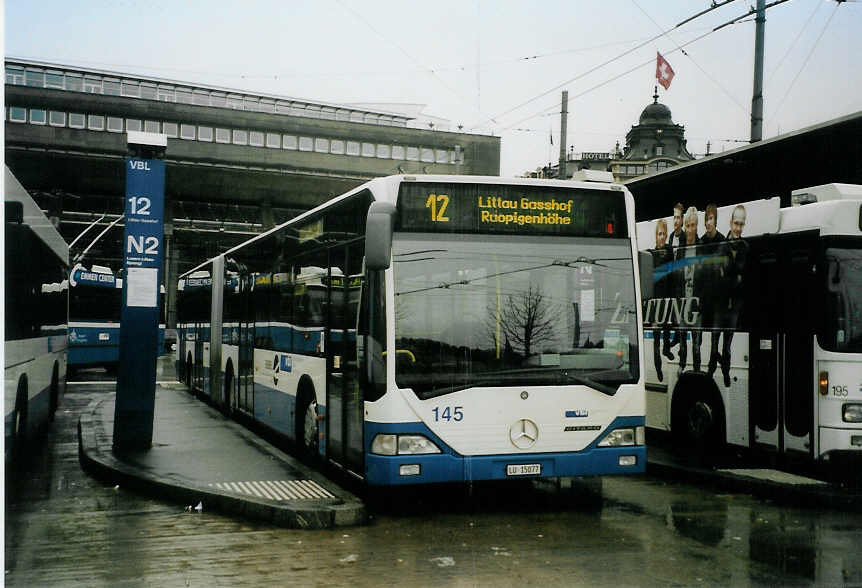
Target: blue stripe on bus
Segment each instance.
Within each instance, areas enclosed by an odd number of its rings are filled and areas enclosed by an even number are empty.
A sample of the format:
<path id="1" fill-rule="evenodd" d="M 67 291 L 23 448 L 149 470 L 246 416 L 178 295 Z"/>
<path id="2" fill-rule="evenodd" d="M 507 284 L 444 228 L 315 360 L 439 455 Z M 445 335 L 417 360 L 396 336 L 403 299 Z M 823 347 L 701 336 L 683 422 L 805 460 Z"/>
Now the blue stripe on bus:
<path id="1" fill-rule="evenodd" d="M 585 450 L 569 452 L 525 454 L 502 454 L 486 456 L 462 456 L 450 448 L 424 424 L 420 422 L 394 424 L 366 422 L 366 477 L 368 485 L 396 485 L 507 479 L 506 466 L 516 464 L 542 464 L 541 477 L 581 476 L 644 473 L 646 465 L 646 446 L 599 448 L 597 444 L 610 430 L 621 427 L 645 426 L 645 416 L 631 417 L 617 417 Z M 371 454 L 370 445 L 375 436 L 380 433 L 423 434 L 436 443 L 444 453 L 427 455 L 385 456 Z M 402 477 L 399 472 L 400 465 L 416 464 L 420 466 L 420 475 Z M 636 466 L 619 466 L 619 456 L 636 456 Z"/>

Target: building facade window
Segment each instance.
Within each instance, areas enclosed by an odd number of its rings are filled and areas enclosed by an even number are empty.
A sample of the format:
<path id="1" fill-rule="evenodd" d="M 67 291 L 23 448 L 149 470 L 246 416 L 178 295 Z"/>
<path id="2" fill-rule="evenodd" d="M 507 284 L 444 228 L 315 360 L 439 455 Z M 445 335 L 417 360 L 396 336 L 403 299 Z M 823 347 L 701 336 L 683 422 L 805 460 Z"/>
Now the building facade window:
<path id="1" fill-rule="evenodd" d="M 49 114 L 49 125 L 61 127 L 65 126 L 66 122 L 66 112 L 50 111 Z"/>
<path id="2" fill-rule="evenodd" d="M 244 130 L 238 129 L 233 129 L 232 143 L 238 145 L 248 145 L 248 132 Z"/>
<path id="3" fill-rule="evenodd" d="M 6 83 L 10 85 L 24 85 L 24 70 L 16 67 L 6 66 Z"/>
<path id="4" fill-rule="evenodd" d="M 30 124 L 45 125 L 47 122 L 47 111 L 42 109 L 30 109 Z"/>
<path id="5" fill-rule="evenodd" d="M 396 145 L 392 147 L 391 155 L 392 159 L 403 160 L 406 155 L 404 146 Z"/>
<path id="6" fill-rule="evenodd" d="M 421 153 L 421 162 L 432 163 L 434 162 L 434 151 L 429 148 L 422 148 Z"/>
<path id="7" fill-rule="evenodd" d="M 178 124 L 173 122 L 164 122 L 162 126 L 162 131 L 167 137 L 172 138 L 177 138 L 178 134 Z"/>
<path id="8" fill-rule="evenodd" d="M 60 73 L 47 73 L 45 86 L 48 88 L 57 89 L 65 89 L 65 77 Z"/>
<path id="9" fill-rule="evenodd" d="M 447 150 L 441 149 L 437 149 L 435 152 L 435 159 L 436 163 L 448 163 L 449 159 L 449 154 Z"/>
<path id="10" fill-rule="evenodd" d="M 93 93 L 102 94 L 102 80 L 88 76 L 84 78 L 83 85 L 83 91 L 87 93 Z"/>
<path id="11" fill-rule="evenodd" d="M 137 132 L 142 130 L 142 121 L 139 119 L 126 119 L 126 131 L 133 131 Z"/>
<path id="12" fill-rule="evenodd" d="M 196 140 L 196 126 L 189 124 L 180 124 L 180 138 L 186 140 Z"/>
<path id="13" fill-rule="evenodd" d="M 315 138 L 315 146 L 314 151 L 320 153 L 329 153 L 329 140 L 324 138 Z"/>
<path id="14" fill-rule="evenodd" d="M 141 89 L 140 85 L 137 81 L 124 80 L 121 84 L 121 91 L 123 96 L 138 98 L 141 97 Z"/>
<path id="15" fill-rule="evenodd" d="M 103 83 L 103 92 L 105 95 L 116 96 L 120 96 L 120 84 L 119 80 L 104 79 L 102 83 Z"/>
<path id="16" fill-rule="evenodd" d="M 159 85 L 158 88 L 158 101 L 168 102 L 172 103 L 176 101 L 175 90 L 173 86 Z"/>
<path id="17" fill-rule="evenodd" d="M 230 143 L 231 139 L 231 133 L 229 129 L 216 128 L 216 133 L 215 137 L 216 143 Z"/>
<path id="18" fill-rule="evenodd" d="M 259 131 L 251 131 L 249 134 L 249 143 L 251 146 L 262 147 L 265 145 L 264 139 L 264 133 Z"/>
<path id="19" fill-rule="evenodd" d="M 25 123 L 27 122 L 27 109 L 22 107 L 13 106 L 9 108 L 9 118 L 10 122 Z"/>
<path id="20" fill-rule="evenodd" d="M 407 155 L 406 159 L 409 161 L 419 161 L 419 147 L 407 147 Z"/>
<path id="21" fill-rule="evenodd" d="M 277 149 L 281 147 L 281 138 L 280 134 L 276 133 L 266 133 L 266 147 L 273 148 Z"/>
<path id="22" fill-rule="evenodd" d="M 193 101 L 195 105 L 206 106 L 210 106 L 210 96 L 208 92 L 204 90 L 194 90 L 193 97 Z"/>
<path id="23" fill-rule="evenodd" d="M 212 142 L 214 137 L 213 128 L 205 126 L 199 126 L 198 129 L 198 141 Z"/>
<path id="24" fill-rule="evenodd" d="M 293 135 L 282 135 L 282 145 L 284 149 L 291 150 L 297 150 L 297 137 Z"/>
<path id="25" fill-rule="evenodd" d="M 176 102 L 180 104 L 193 104 L 192 94 L 191 90 L 187 88 L 178 88 L 176 91 Z"/>
<path id="26" fill-rule="evenodd" d="M 360 143 L 355 141 L 347 141 L 346 146 L 347 151 L 347 155 L 356 156 L 360 155 Z"/>
<path id="27" fill-rule="evenodd" d="M 83 77 L 79 74 L 65 73 L 65 86 L 67 91 L 79 92 L 83 91 Z"/>
<path id="28" fill-rule="evenodd" d="M 375 145 L 371 143 L 362 143 L 362 148 L 361 155 L 364 157 L 375 157 L 376 151 Z"/>
<path id="29" fill-rule="evenodd" d="M 345 150 L 345 142 L 342 140 L 333 139 L 330 144 L 330 153 L 335 154 L 344 154 Z"/>
<path id="30" fill-rule="evenodd" d="M 313 139 L 310 137 L 299 137 L 299 151 L 313 151 Z"/>
<path id="31" fill-rule="evenodd" d="M 110 132 L 120 133 L 123 132 L 123 118 L 118 117 L 107 116 L 107 131 Z"/>
<path id="32" fill-rule="evenodd" d="M 105 130 L 105 117 L 101 115 L 91 115 L 93 114 L 87 116 L 87 126 L 88 130 L 101 131 Z"/>
<path id="33" fill-rule="evenodd" d="M 78 113 L 69 113 L 69 127 L 81 129 L 85 128 L 85 115 Z"/>
<path id="34" fill-rule="evenodd" d="M 157 121 L 148 121 L 150 120 L 144 122 L 144 128 L 145 132 L 156 133 L 160 133 L 160 123 Z"/>
<path id="35" fill-rule="evenodd" d="M 25 75 L 25 86 L 36 87 L 40 88 L 44 86 L 44 74 L 42 71 L 26 70 Z"/>
<path id="36" fill-rule="evenodd" d="M 141 94 L 141 98 L 151 100 L 157 100 L 157 88 L 155 84 L 150 84 L 142 82 L 140 88 Z"/>
<path id="37" fill-rule="evenodd" d="M 377 151 L 376 156 L 379 158 L 389 159 L 391 156 L 391 149 L 390 145 L 382 144 L 377 144 Z"/>

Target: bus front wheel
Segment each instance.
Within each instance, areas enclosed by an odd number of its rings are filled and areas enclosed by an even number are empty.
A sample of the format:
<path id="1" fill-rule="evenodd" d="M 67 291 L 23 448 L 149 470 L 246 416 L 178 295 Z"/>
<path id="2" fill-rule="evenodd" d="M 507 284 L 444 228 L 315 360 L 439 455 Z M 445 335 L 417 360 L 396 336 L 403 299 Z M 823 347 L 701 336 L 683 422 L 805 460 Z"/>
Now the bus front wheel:
<path id="1" fill-rule="evenodd" d="M 313 392 L 306 389 L 299 394 L 299 399 L 297 404 L 296 423 L 296 438 L 299 451 L 304 458 L 314 458 L 317 452 L 319 435 L 319 424 L 317 412 L 317 403 Z"/>
<path id="2" fill-rule="evenodd" d="M 23 451 L 27 432 L 28 420 L 28 400 L 27 383 L 25 379 L 19 381 L 17 390 L 12 426 L 12 450 L 11 454 L 17 456 Z"/>
<path id="3" fill-rule="evenodd" d="M 703 453 L 718 453 L 723 442 L 722 433 L 724 418 L 721 403 L 713 395 L 702 392 L 697 392 L 684 399 L 677 406 L 672 418 L 672 429 L 676 434 L 681 447 L 688 447 Z"/>

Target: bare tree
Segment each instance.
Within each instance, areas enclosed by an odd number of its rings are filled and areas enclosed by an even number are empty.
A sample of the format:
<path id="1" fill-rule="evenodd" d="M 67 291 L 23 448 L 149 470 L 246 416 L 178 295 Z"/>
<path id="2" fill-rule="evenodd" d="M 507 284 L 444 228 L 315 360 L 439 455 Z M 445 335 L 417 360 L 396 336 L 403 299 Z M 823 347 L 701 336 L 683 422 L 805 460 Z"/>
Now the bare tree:
<path id="1" fill-rule="evenodd" d="M 525 357 L 529 357 L 534 349 L 538 348 L 541 344 L 554 340 L 554 321 L 560 314 L 554 311 L 554 304 L 543 294 L 541 289 L 538 285 L 530 284 L 526 290 L 507 296 L 503 305 L 499 312 L 499 324 L 507 346 L 511 345 L 512 349 L 523 353 Z M 490 330 L 493 339 L 497 339 L 497 308 L 489 308 L 490 318 Z"/>

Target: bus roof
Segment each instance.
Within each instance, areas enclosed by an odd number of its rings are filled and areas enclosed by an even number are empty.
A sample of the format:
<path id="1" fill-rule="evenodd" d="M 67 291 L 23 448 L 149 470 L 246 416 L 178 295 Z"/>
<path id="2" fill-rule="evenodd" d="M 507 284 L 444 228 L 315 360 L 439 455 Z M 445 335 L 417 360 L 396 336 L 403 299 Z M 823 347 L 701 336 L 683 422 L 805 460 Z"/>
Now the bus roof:
<path id="1" fill-rule="evenodd" d="M 4 198 L 6 202 L 16 201 L 22 203 L 23 210 L 24 224 L 30 226 L 34 233 L 61 259 L 68 265 L 69 259 L 69 246 L 54 226 L 11 172 L 8 166 L 4 166 L 4 186 L 5 194 Z"/>
<path id="2" fill-rule="evenodd" d="M 243 249 L 252 243 L 263 239 L 285 227 L 300 223 L 304 220 L 364 190 L 370 190 L 375 200 L 380 199 L 380 194 L 385 193 L 398 194 L 397 189 L 385 190 L 377 189 L 386 186 L 393 188 L 403 182 L 453 183 L 537 186 L 547 186 L 563 188 L 578 188 L 596 191 L 604 190 L 608 191 L 629 192 L 622 184 L 597 181 L 544 179 L 492 176 L 418 174 L 403 174 L 374 178 L 343 194 L 332 199 L 238 245 L 222 254 L 226 259 L 235 251 Z M 202 262 L 179 277 L 182 278 L 209 265 L 215 257 Z"/>

